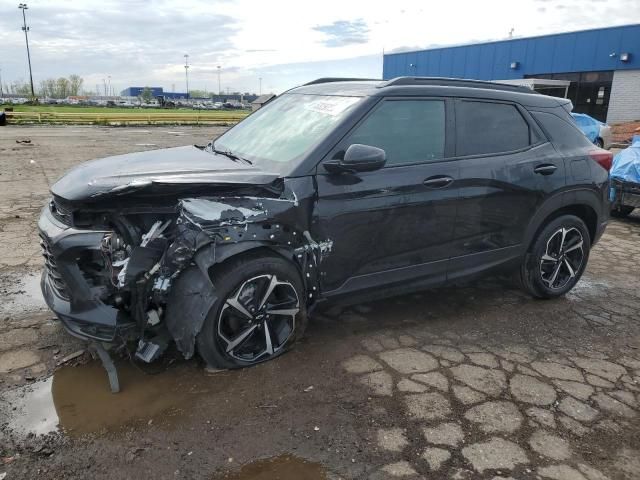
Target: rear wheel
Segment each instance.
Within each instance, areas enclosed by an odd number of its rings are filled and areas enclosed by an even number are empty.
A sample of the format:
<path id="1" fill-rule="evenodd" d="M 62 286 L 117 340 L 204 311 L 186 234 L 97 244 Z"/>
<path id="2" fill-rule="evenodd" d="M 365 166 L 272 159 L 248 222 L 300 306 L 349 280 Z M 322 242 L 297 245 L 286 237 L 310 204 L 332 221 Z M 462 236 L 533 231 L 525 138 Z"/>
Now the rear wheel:
<path id="1" fill-rule="evenodd" d="M 595 142 L 595 145 L 599 147 L 600 148 L 604 148 L 604 142 L 602 138 L 598 137 Z"/>
<path id="2" fill-rule="evenodd" d="M 232 261 L 214 274 L 213 282 L 219 299 L 207 318 L 197 338 L 198 350 L 201 356 L 210 366 L 218 368 L 240 368 L 263 362 L 280 355 L 292 346 L 303 334 L 307 321 L 304 291 L 298 270 L 290 263 L 279 257 L 265 257 L 249 256 Z"/>
<path id="3" fill-rule="evenodd" d="M 572 215 L 564 215 L 550 221 L 538 234 L 521 268 L 520 274 L 523 287 L 532 295 L 539 298 L 553 298 L 563 295 L 572 289 L 579 280 L 585 270 L 590 250 L 590 237 L 586 226 L 580 218 Z"/>
<path id="4" fill-rule="evenodd" d="M 611 216 L 618 218 L 622 218 L 626 217 L 633 212 L 634 208 L 633 206 L 632 206 L 619 205 L 612 210 L 611 211 Z"/>

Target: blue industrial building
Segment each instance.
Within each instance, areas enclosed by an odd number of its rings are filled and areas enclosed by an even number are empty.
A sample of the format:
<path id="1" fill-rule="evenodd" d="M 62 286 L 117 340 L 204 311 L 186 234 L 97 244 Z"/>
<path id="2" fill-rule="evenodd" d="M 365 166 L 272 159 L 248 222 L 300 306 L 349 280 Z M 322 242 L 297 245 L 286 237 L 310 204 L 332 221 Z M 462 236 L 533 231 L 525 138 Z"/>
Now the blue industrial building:
<path id="1" fill-rule="evenodd" d="M 151 90 L 153 97 L 158 97 L 162 96 L 166 99 L 185 99 L 189 98 L 188 93 L 170 92 L 164 92 L 162 87 L 147 87 Z M 146 87 L 128 87 L 121 92 L 121 96 L 137 97 L 140 96 Z"/>
<path id="2" fill-rule="evenodd" d="M 575 111 L 588 114 L 610 123 L 640 119 L 640 25 L 622 26 L 524 38 L 397 53 L 385 54 L 383 62 L 383 78 L 388 79 L 400 76 L 426 76 L 463 78 L 485 80 L 502 80 L 530 78 L 571 81 L 566 97 L 573 101 Z M 558 94 L 550 91 L 545 93 Z"/>

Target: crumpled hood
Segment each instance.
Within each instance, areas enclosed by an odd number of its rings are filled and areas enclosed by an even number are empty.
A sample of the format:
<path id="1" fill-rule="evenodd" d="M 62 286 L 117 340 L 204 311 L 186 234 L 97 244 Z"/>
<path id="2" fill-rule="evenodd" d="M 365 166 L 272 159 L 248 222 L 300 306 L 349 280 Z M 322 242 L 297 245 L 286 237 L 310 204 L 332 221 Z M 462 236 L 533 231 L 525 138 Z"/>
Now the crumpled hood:
<path id="1" fill-rule="evenodd" d="M 278 174 L 265 172 L 254 166 L 232 160 L 225 156 L 211 153 L 194 146 L 178 147 L 133 153 L 103 158 L 84 163 L 70 170 L 51 187 L 51 192 L 56 196 L 72 202 L 86 200 L 111 194 L 116 195 L 138 190 L 150 185 L 164 184 L 168 185 L 185 184 L 231 184 L 266 185 L 278 178 Z"/>

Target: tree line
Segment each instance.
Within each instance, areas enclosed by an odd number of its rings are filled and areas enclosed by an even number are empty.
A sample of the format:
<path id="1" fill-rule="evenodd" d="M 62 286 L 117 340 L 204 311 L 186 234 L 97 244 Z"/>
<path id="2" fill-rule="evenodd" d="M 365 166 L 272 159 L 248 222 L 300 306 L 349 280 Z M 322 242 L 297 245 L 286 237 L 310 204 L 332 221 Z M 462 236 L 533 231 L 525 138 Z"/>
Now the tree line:
<path id="1" fill-rule="evenodd" d="M 62 99 L 71 96 L 77 96 L 82 94 L 83 78 L 76 74 L 72 74 L 67 77 L 50 78 L 40 81 L 38 90 L 36 88 L 36 95 L 40 97 L 44 97 Z M 6 93 L 16 94 L 26 97 L 31 97 L 31 88 L 29 83 L 22 81 L 16 81 L 4 85 L 2 91 Z"/>

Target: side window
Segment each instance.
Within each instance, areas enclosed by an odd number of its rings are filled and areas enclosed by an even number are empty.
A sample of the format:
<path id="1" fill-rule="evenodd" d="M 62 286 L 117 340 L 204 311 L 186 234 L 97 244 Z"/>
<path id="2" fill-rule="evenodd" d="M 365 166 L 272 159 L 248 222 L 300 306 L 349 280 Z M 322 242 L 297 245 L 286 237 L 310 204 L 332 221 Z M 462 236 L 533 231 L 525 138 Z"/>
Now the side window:
<path id="1" fill-rule="evenodd" d="M 561 149 L 565 149 L 569 150 L 587 146 L 593 146 L 585 134 L 574 125 L 562 119 L 554 114 L 533 111 L 532 115 L 541 125 L 554 144 Z"/>
<path id="2" fill-rule="evenodd" d="M 456 152 L 458 156 L 508 152 L 530 146 L 529 126 L 518 110 L 514 105 L 507 104 L 473 101 L 460 101 L 456 107 Z"/>
<path id="3" fill-rule="evenodd" d="M 384 149 L 387 155 L 387 166 L 420 162 L 426 162 L 444 158 L 445 144 L 445 102 L 441 100 L 387 100 L 361 123 L 348 138 L 348 144 L 356 143 L 369 145 Z"/>

